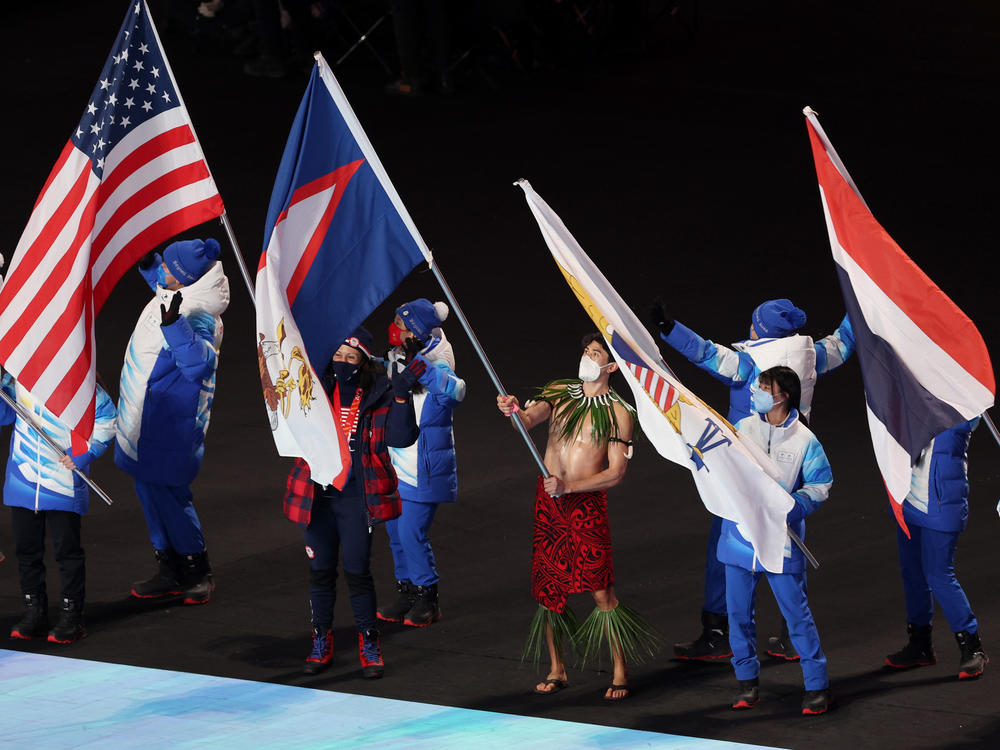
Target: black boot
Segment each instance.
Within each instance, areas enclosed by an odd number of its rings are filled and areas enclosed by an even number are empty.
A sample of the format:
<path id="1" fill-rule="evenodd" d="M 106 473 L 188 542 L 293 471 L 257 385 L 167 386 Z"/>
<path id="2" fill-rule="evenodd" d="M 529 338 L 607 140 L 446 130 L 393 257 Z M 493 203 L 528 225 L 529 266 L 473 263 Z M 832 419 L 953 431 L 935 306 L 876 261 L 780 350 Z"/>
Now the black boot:
<path id="1" fill-rule="evenodd" d="M 426 587 L 418 586 L 414 587 L 414 602 L 412 608 L 405 614 L 403 622 L 406 626 L 424 627 L 441 619 L 441 613 L 438 601 L 438 588 L 436 583 Z"/>
<path id="2" fill-rule="evenodd" d="M 754 708 L 759 702 L 759 678 L 754 678 L 750 680 L 739 680 L 739 691 L 734 697 L 730 708 L 737 709 L 747 709 Z"/>
<path id="3" fill-rule="evenodd" d="M 67 644 L 72 643 L 87 636 L 82 617 L 83 609 L 83 601 L 63 598 L 59 618 L 55 626 L 48 634 L 47 640 L 54 643 Z"/>
<path id="4" fill-rule="evenodd" d="M 21 620 L 13 626 L 10 632 L 10 637 L 16 639 L 30 639 L 38 637 L 46 637 L 48 630 L 47 598 L 45 592 L 33 594 L 24 594 L 23 599 L 25 610 Z"/>
<path id="5" fill-rule="evenodd" d="M 782 625 L 781 634 L 777 637 L 769 637 L 766 653 L 770 656 L 788 661 L 797 661 L 800 657 L 791 641 L 786 620 L 782 619 Z"/>
<path id="6" fill-rule="evenodd" d="M 968 679 L 976 677 L 982 674 L 989 660 L 982 647 L 979 632 L 971 633 L 963 631 L 955 634 L 956 640 L 960 648 L 961 656 L 959 675 L 959 679 Z"/>
<path id="7" fill-rule="evenodd" d="M 832 699 L 828 688 L 819 690 L 806 690 L 801 707 L 801 713 L 804 715 L 816 715 L 826 713 L 830 708 L 832 704 Z"/>
<path id="8" fill-rule="evenodd" d="M 908 642 L 902 649 L 885 657 L 885 665 L 899 669 L 923 666 L 929 666 L 936 663 L 936 659 L 932 645 L 932 625 L 918 626 L 911 624 L 907 624 Z"/>
<path id="9" fill-rule="evenodd" d="M 701 616 L 703 631 L 699 638 L 692 642 L 674 644 L 674 656 L 679 659 L 712 661 L 730 658 L 732 654 L 728 638 L 728 618 L 723 615 L 703 611 Z"/>
<path id="10" fill-rule="evenodd" d="M 378 608 L 377 612 L 377 616 L 379 620 L 391 622 L 401 622 L 413 606 L 415 597 L 414 588 L 410 582 L 396 580 L 397 599 L 392 604 Z"/>
<path id="11" fill-rule="evenodd" d="M 384 663 L 381 651 L 379 630 L 372 628 L 358 633 L 359 655 L 364 678 L 377 679 L 382 677 L 384 672 Z"/>
<path id="12" fill-rule="evenodd" d="M 208 602 L 215 587 L 206 550 L 192 555 L 185 555 L 181 556 L 180 582 L 185 604 L 203 604 Z"/>
<path id="13" fill-rule="evenodd" d="M 151 599 L 178 595 L 182 592 L 180 587 L 179 576 L 175 555 L 171 550 L 159 550 L 154 548 L 154 556 L 158 563 L 158 570 L 150 579 L 134 583 L 131 590 L 131 595 L 136 598 Z"/>

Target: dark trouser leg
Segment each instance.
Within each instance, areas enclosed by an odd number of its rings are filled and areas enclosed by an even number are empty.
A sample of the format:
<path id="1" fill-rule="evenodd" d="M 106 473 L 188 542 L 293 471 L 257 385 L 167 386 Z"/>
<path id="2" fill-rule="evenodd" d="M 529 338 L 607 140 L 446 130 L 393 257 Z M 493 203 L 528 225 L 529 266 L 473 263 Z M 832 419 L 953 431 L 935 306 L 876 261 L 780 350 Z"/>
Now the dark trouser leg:
<path id="1" fill-rule="evenodd" d="M 73 511 L 47 511 L 49 529 L 52 537 L 55 558 L 60 567 L 61 597 L 82 604 L 85 598 L 85 554 L 81 544 L 81 516 Z"/>
<path id="2" fill-rule="evenodd" d="M 714 516 L 706 549 L 706 557 L 703 611 L 719 615 L 725 617 L 727 613 L 726 592 L 726 566 L 718 560 L 717 549 L 722 527 L 722 519 Z"/>
<path id="3" fill-rule="evenodd" d="M 339 496 L 333 503 L 341 545 L 341 557 L 344 571 L 348 586 L 351 605 L 356 627 L 359 631 L 363 632 L 376 627 L 376 599 L 373 579 L 370 571 L 371 541 L 364 498 L 360 494 Z"/>
<path id="4" fill-rule="evenodd" d="M 312 507 L 310 523 L 305 531 L 305 541 L 310 562 L 309 589 L 313 626 L 324 632 L 332 627 L 336 591 L 337 561 L 340 540 L 335 516 L 329 499 L 318 492 Z"/>
<path id="5" fill-rule="evenodd" d="M 15 539 L 15 546 L 21 589 L 23 594 L 44 595 L 46 590 L 46 583 L 44 559 L 45 543 L 46 513 L 34 511 L 18 507 L 11 507 L 11 517 L 12 529 Z"/>
<path id="6" fill-rule="evenodd" d="M 907 622 L 915 626 L 922 627 L 931 625 L 933 610 L 933 601 L 930 587 L 925 576 L 923 565 L 921 548 L 922 528 L 911 525 L 911 535 L 908 539 L 901 528 L 897 528 L 897 542 L 907 613 Z"/>
<path id="7" fill-rule="evenodd" d="M 922 562 L 925 577 L 933 597 L 939 603 L 953 633 L 965 632 L 974 633 L 978 631 L 978 623 L 965 592 L 958 580 L 954 570 L 954 558 L 957 546 L 958 533 L 944 532 L 931 529 L 922 529 L 920 542 Z"/>

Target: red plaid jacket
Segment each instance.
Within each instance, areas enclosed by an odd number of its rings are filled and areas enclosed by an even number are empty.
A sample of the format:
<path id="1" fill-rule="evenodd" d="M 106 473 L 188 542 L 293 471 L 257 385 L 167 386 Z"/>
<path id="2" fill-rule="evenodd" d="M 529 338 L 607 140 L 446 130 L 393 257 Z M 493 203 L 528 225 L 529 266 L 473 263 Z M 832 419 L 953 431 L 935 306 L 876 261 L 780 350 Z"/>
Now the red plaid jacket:
<path id="1" fill-rule="evenodd" d="M 401 512 L 401 502 L 397 489 L 398 482 L 388 451 L 388 446 L 405 447 L 414 443 L 419 435 L 411 398 L 401 405 L 394 399 L 389 380 L 383 377 L 378 380 L 361 405 L 361 416 L 357 430 L 360 447 L 353 455 L 355 462 L 360 455 L 360 473 L 355 476 L 362 479 L 370 525 L 397 518 Z M 294 522 L 305 525 L 309 524 L 316 485 L 311 479 L 309 465 L 302 459 L 297 457 L 287 479 L 283 507 L 286 517 Z"/>

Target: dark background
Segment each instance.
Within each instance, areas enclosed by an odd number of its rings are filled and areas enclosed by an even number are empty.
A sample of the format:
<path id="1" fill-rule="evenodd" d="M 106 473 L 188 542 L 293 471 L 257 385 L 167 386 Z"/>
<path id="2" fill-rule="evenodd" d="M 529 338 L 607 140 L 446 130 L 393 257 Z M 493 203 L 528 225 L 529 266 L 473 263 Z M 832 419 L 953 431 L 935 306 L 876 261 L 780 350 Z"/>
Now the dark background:
<path id="1" fill-rule="evenodd" d="M 680 2 L 658 17 L 656 3 L 582 3 L 596 29 L 587 37 L 564 15 L 533 32 L 505 29 L 524 59 L 519 69 L 495 30 L 469 22 L 457 37 L 457 96 L 399 100 L 381 93 L 389 77 L 361 47 L 336 71 L 343 87 L 507 389 L 523 397 L 548 379 L 575 374 L 579 338 L 591 325 L 558 272 L 513 179 L 528 178 L 639 314 L 660 293 L 677 319 L 720 343 L 745 338 L 752 308 L 769 297 L 790 297 L 810 315 L 805 331 L 818 338 L 834 330 L 843 314 L 801 109 L 812 105 L 879 221 L 921 268 L 974 320 L 991 350 L 1000 338 L 996 311 L 997 87 L 1000 77 L 1000 7 L 994 2 Z M 551 698 L 531 695 L 536 673 L 517 661 L 534 604 L 528 586 L 534 466 L 527 451 L 495 409 L 493 388 L 454 318 L 446 326 L 470 393 L 455 415 L 460 471 L 460 503 L 441 508 L 433 528 L 444 620 L 425 630 L 385 629 L 386 679 L 362 681 L 345 601 L 338 606 L 337 653 L 332 670 L 311 679 L 298 672 L 309 646 L 306 565 L 299 531 L 281 515 L 280 498 L 289 461 L 277 458 L 260 401 L 251 303 L 232 260 L 226 263 L 233 291 L 205 462 L 194 489 L 219 587 L 210 605 L 194 609 L 129 601 L 129 584 L 153 571 L 145 525 L 129 480 L 105 457 L 92 475 L 117 500 L 111 509 L 95 498 L 83 528 L 88 554 L 88 639 L 69 648 L 9 640 L 9 648 L 491 710 L 789 747 L 997 747 L 1000 737 L 995 670 L 970 683 L 956 681 L 958 652 L 942 616 L 937 617 L 938 666 L 907 673 L 884 673 L 881 659 L 905 640 L 905 617 L 891 517 L 870 446 L 857 361 L 821 381 L 811 424 L 828 452 L 836 480 L 828 505 L 810 521 L 809 545 L 823 565 L 809 576 L 811 603 L 827 655 L 838 710 L 813 720 L 798 716 L 802 673 L 797 665 L 763 664 L 761 708 L 744 714 L 727 709 L 735 684 L 729 665 L 690 665 L 669 660 L 669 643 L 696 637 L 708 517 L 686 472 L 640 445 L 624 483 L 610 492 L 618 593 L 663 632 L 668 646 L 655 662 L 631 667 L 634 696 L 618 706 L 599 700 L 610 675 L 571 671 L 571 689 Z M 82 111 L 127 6 L 120 1 L 5 4 L 0 41 L 3 81 L 0 249 L 9 257 L 52 165 Z M 165 47 L 249 266 L 255 269 L 272 181 L 306 78 L 299 69 L 282 81 L 245 77 L 227 29 L 192 23 L 194 4 L 153 5 Z M 982 426 L 970 447 L 971 522 L 958 547 L 957 571 L 979 618 L 986 651 L 995 650 L 1000 623 L 996 584 L 1000 448 Z M 100 370 L 115 392 L 122 353 L 148 290 L 136 273 L 123 279 L 97 321 Z M 0 626 L 9 627 L 21 610 L 9 523 L 0 521 Z M 393 306 L 417 296 L 443 298 L 431 274 L 418 269 L 368 322 L 382 347 Z M 669 351 L 667 358 L 687 384 L 719 409 L 727 408 L 726 389 Z M 380 595 L 391 594 L 393 568 L 383 530 L 377 529 L 373 564 Z M 762 641 L 777 628 L 777 610 L 765 585 L 758 620 Z M 387 22 L 371 38 L 382 55 L 392 59 L 393 41 Z M 332 63 L 347 46 L 328 28 L 323 47 Z M 188 234 L 225 239 L 215 223 Z M 378 11 L 348 3 L 359 23 Z"/>

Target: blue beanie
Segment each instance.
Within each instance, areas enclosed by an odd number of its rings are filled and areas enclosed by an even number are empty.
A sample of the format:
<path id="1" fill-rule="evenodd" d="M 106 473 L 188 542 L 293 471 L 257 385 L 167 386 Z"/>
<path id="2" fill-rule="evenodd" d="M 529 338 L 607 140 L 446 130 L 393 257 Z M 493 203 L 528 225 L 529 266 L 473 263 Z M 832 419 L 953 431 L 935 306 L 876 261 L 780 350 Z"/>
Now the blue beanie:
<path id="1" fill-rule="evenodd" d="M 803 326 L 806 322 L 806 315 L 804 311 L 798 308 L 789 299 L 777 299 L 764 302 L 755 309 L 752 316 L 752 325 L 758 336 L 762 338 L 781 338 L 792 334 Z"/>
<path id="2" fill-rule="evenodd" d="M 220 246 L 216 240 L 211 238 L 206 240 L 197 239 L 177 242 L 173 243 L 166 248 L 163 254 L 163 261 L 172 275 L 184 285 L 192 284 L 200 278 L 213 265 L 220 255 Z"/>
<path id="3" fill-rule="evenodd" d="M 360 351 L 370 359 L 372 358 L 373 337 L 371 333 L 365 326 L 361 325 L 346 339 L 344 343 Z"/>
<path id="4" fill-rule="evenodd" d="M 447 318 L 449 310 L 443 302 L 431 303 L 428 299 L 420 298 L 410 302 L 406 303 L 397 308 L 396 312 L 401 318 L 407 329 L 423 342 L 427 342 L 431 337 L 433 329 L 438 328 Z"/>

